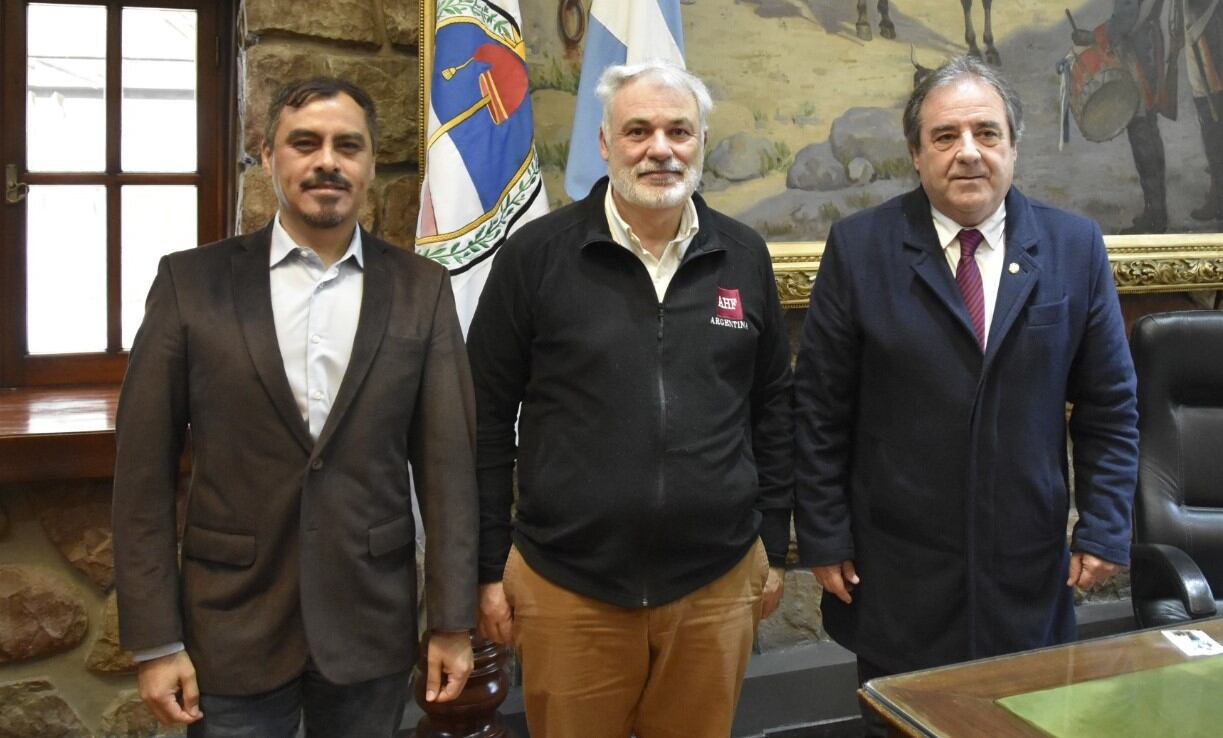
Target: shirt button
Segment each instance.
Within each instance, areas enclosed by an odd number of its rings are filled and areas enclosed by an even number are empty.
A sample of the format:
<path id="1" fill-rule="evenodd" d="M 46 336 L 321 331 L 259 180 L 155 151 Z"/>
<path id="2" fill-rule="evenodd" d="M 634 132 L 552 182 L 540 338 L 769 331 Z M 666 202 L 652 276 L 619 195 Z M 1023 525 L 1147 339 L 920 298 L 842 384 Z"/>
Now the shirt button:
<path id="1" fill-rule="evenodd" d="M 321 337 L 319 335 L 315 334 L 316 335 L 312 335 L 310 339 L 312 344 L 317 344 L 321 341 Z"/>
<path id="2" fill-rule="evenodd" d="M 311 461 L 310 468 L 315 471 L 319 470 L 323 468 L 324 464 L 323 459 L 316 458 Z"/>
<path id="3" fill-rule="evenodd" d="M 318 400 L 323 399 L 323 392 L 319 390 L 315 390 L 312 394 L 313 399 Z"/>

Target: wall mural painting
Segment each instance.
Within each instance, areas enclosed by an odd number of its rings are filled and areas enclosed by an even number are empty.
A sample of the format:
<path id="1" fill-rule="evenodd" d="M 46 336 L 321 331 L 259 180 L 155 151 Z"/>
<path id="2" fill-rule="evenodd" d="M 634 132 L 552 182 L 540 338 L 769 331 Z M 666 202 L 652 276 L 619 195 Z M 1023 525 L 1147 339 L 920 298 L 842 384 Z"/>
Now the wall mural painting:
<path id="1" fill-rule="evenodd" d="M 1018 89 L 1025 107 L 1026 130 L 1021 142 L 1015 182 L 1030 196 L 1086 214 L 1101 224 L 1114 255 L 1135 260 L 1132 288 L 1157 289 L 1223 284 L 1223 209 L 1223 3 L 1210 0 L 681 0 L 688 66 L 710 85 L 716 102 L 707 148 L 702 192 L 711 204 L 753 225 L 782 254 L 818 255 L 818 248 L 786 249 L 784 243 L 823 241 L 833 220 L 911 189 L 918 182 L 901 135 L 900 110 L 917 76 L 960 53 L 972 52 L 999 66 Z M 552 204 L 564 202 L 563 180 L 589 0 L 521 0 L 539 147 Z M 1172 265 L 1175 275 L 1147 273 L 1168 270 L 1167 257 L 1189 253 L 1192 259 Z M 1142 239 L 1111 236 L 1138 233 Z"/>

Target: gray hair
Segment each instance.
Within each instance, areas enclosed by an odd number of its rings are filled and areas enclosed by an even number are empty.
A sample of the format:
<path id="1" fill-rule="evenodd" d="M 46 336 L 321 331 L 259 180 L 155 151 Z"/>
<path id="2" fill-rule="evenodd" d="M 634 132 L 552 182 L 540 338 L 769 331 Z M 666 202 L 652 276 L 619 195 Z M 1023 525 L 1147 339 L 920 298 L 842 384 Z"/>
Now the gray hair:
<path id="1" fill-rule="evenodd" d="M 992 87 L 1002 100 L 1006 113 L 1011 145 L 1017 145 L 1023 132 L 1023 117 L 1022 106 L 1016 91 L 993 67 L 973 56 L 964 55 L 956 57 L 924 77 L 913 91 L 904 109 L 902 121 L 904 134 L 910 149 L 914 151 L 921 149 L 921 129 L 920 110 L 925 100 L 932 91 L 951 84 L 965 77 L 974 77 Z"/>
<path id="2" fill-rule="evenodd" d="M 665 87 L 691 94 L 697 104 L 700 130 L 708 130 L 708 117 L 713 108 L 713 102 L 707 87 L 700 79 L 674 63 L 658 59 L 652 59 L 640 63 L 629 65 L 614 65 L 605 69 L 596 86 L 596 94 L 603 107 L 602 129 L 605 135 L 610 134 L 611 120 L 611 102 L 615 95 L 629 83 L 639 79 L 648 79 Z"/>

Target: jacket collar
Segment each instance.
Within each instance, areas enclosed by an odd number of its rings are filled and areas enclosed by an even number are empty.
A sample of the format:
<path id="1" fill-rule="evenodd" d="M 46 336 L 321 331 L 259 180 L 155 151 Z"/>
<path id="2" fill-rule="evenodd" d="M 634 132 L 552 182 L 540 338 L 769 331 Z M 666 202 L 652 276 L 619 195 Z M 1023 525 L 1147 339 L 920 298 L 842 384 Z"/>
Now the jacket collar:
<path id="1" fill-rule="evenodd" d="M 347 369 L 317 443 L 311 439 L 308 427 L 299 412 L 285 373 L 283 359 L 277 340 L 271 301 L 269 269 L 272 223 L 261 230 L 239 238 L 240 249 L 233 256 L 231 266 L 234 284 L 236 312 L 246 346 L 259 378 L 282 420 L 303 448 L 317 454 L 330 438 L 349 407 L 366 375 L 384 335 L 393 289 L 386 262 L 389 245 L 361 230 L 364 264 L 364 284 L 357 328 Z"/>
<path id="2" fill-rule="evenodd" d="M 394 284 L 388 265 L 388 250 L 394 247 L 361 229 L 364 263 L 363 289 L 357 329 L 353 342 L 348 365 L 325 423 L 314 447 L 314 455 L 318 454 L 332 437 L 350 407 L 370 368 L 385 335 L 393 296 Z"/>
<path id="3" fill-rule="evenodd" d="M 604 208 L 604 201 L 609 183 L 608 176 L 603 176 L 592 188 L 587 196 L 574 204 L 577 219 L 586 226 L 580 247 L 583 251 L 590 245 L 598 243 L 610 243 L 618 246 L 612 237 Z M 694 193 L 692 197 L 696 209 L 699 228 L 688 248 L 681 263 L 686 262 L 698 254 L 726 250 L 717 235 L 717 229 L 713 227 L 713 212 L 698 193 Z"/>
<path id="4" fill-rule="evenodd" d="M 1030 201 L 1013 185 L 1006 195 L 1005 264 L 994 309 L 985 359 L 989 363 L 1017 319 L 1025 302 L 1038 280 L 1040 267 L 1037 257 L 1038 229 Z M 970 318 L 953 276 L 947 266 L 932 220 L 929 200 L 923 188 L 919 187 L 902 196 L 901 207 L 905 220 L 903 242 L 912 253 L 911 267 L 947 308 L 955 314 L 969 336 L 975 336 Z"/>

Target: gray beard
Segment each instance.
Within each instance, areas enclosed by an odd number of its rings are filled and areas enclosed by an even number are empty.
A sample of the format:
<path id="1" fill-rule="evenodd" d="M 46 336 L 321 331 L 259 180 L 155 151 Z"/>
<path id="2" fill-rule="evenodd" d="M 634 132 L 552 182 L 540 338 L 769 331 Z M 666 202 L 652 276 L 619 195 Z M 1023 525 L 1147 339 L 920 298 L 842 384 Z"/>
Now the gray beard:
<path id="1" fill-rule="evenodd" d="M 697 162 L 685 168 L 681 181 L 661 191 L 641 185 L 637 178 L 637 168 L 626 170 L 609 171 L 609 177 L 615 192 L 628 203 L 640 207 L 654 209 L 665 209 L 681 205 L 691 197 L 699 185 L 702 173 L 702 163 L 698 153 Z"/>

